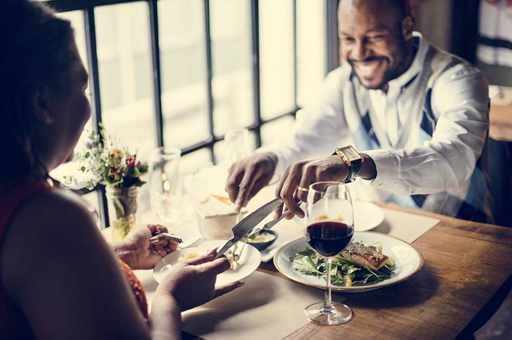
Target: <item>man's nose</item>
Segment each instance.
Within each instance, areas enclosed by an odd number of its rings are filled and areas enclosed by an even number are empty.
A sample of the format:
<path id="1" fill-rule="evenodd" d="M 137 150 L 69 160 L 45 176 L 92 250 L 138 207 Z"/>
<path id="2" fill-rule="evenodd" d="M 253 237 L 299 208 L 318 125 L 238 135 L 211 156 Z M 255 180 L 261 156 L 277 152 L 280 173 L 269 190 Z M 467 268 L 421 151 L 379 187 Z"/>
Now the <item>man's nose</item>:
<path id="1" fill-rule="evenodd" d="M 365 60 L 367 52 L 367 46 L 365 41 L 363 40 L 361 40 L 356 42 L 354 47 L 352 51 L 352 55 L 351 57 L 356 60 L 359 61 Z"/>

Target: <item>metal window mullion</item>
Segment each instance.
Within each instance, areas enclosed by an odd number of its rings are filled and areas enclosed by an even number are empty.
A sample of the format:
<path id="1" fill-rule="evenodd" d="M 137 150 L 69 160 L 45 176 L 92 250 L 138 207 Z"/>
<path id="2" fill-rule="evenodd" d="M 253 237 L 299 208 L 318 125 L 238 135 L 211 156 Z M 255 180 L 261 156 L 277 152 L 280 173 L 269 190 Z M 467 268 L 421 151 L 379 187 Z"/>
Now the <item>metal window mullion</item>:
<path id="1" fill-rule="evenodd" d="M 326 71 L 325 70 L 326 75 L 331 71 L 335 69 L 339 66 L 339 45 L 337 24 L 337 16 L 338 0 L 326 0 L 325 7 L 325 20 L 326 24 L 325 28 L 326 46 L 327 50 Z"/>
<path id="2" fill-rule="evenodd" d="M 292 2 L 293 10 L 292 8 L 293 18 L 293 29 L 292 27 L 293 35 L 293 69 L 294 77 L 293 90 L 293 94 L 295 111 L 297 111 L 298 105 L 298 44 L 297 21 L 297 0 L 293 0 Z"/>
<path id="3" fill-rule="evenodd" d="M 164 123 L 163 121 L 162 100 L 161 70 L 159 41 L 158 12 L 157 0 L 149 0 L 150 29 L 152 62 L 152 74 L 154 103 L 157 139 L 157 143 L 159 147 L 164 145 L 163 127 Z"/>
<path id="4" fill-rule="evenodd" d="M 251 0 L 251 14 L 252 23 L 251 21 L 252 33 L 252 60 L 253 82 L 254 113 L 256 121 L 256 128 L 254 129 L 256 137 L 256 146 L 261 148 L 261 126 L 262 122 L 261 113 L 261 107 L 260 76 L 261 78 L 260 69 L 259 28 L 259 0 Z"/>
<path id="5" fill-rule="evenodd" d="M 210 0 L 204 0 L 204 16 L 205 38 L 206 66 L 207 77 L 206 81 L 207 99 L 207 114 L 210 138 L 210 143 L 209 145 L 211 157 L 212 162 L 215 164 L 214 144 L 215 144 L 214 120 L 213 113 L 214 108 L 213 91 L 213 83 L 212 85 L 213 77 L 212 58 L 211 37 L 210 4 Z"/>
<path id="6" fill-rule="evenodd" d="M 47 0 L 45 3 L 59 12 L 63 12 L 79 10 L 83 10 L 89 8 L 103 6 L 135 2 L 141 0 Z"/>
<path id="7" fill-rule="evenodd" d="M 193 145 L 186 147 L 182 149 L 182 155 L 184 156 L 186 155 L 204 148 L 208 148 L 210 149 L 218 142 L 224 140 L 224 136 L 214 136 L 212 139 L 204 141 L 199 142 Z M 298 106 L 297 110 L 293 110 L 289 112 L 284 113 L 266 120 L 262 120 L 260 125 L 256 124 L 256 123 L 246 127 L 249 131 L 254 131 L 261 128 L 264 125 L 278 120 L 287 116 L 295 117 L 296 111 L 300 109 Z"/>
<path id="8" fill-rule="evenodd" d="M 100 89 L 99 78 L 99 67 L 97 53 L 97 44 L 96 37 L 95 18 L 94 7 L 90 7 L 84 10 L 84 21 L 86 37 L 87 50 L 90 76 L 90 85 L 94 109 L 93 122 L 96 130 L 98 133 L 102 120 L 102 113 Z M 107 226 L 108 216 L 108 210 L 107 201 L 105 197 L 105 188 L 102 186 L 100 190 L 102 194 L 98 195 L 99 204 L 103 218 L 101 222 L 104 229 Z"/>

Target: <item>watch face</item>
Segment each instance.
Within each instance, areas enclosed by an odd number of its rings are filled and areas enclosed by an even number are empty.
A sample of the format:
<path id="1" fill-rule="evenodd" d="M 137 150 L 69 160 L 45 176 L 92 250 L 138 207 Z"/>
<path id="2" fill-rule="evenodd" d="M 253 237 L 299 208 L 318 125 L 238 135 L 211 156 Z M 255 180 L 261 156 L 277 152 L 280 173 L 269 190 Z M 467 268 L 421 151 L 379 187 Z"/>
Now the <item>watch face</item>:
<path id="1" fill-rule="evenodd" d="M 361 159 L 361 157 L 357 151 L 351 146 L 348 146 L 341 148 L 341 150 L 343 153 L 348 159 L 350 162 Z"/>

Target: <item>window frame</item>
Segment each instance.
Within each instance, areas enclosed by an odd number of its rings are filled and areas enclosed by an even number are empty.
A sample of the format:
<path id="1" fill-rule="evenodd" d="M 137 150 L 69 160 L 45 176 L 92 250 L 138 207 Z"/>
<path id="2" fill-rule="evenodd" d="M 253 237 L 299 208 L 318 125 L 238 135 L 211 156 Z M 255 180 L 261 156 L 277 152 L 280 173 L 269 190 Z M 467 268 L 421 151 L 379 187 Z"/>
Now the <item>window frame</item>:
<path id="1" fill-rule="evenodd" d="M 141 2 L 145 2 L 148 7 L 150 30 L 153 97 L 155 120 L 157 133 L 156 137 L 158 146 L 164 146 L 164 130 L 162 104 L 162 87 L 158 14 L 158 0 L 47 0 L 43 2 L 58 12 L 83 11 L 88 64 L 90 74 L 91 104 L 93 108 L 93 125 L 97 132 L 102 121 L 102 114 L 96 32 L 95 8 L 102 6 Z M 282 113 L 269 119 L 263 119 L 261 115 L 260 80 L 259 0 L 249 0 L 251 10 L 251 43 L 253 59 L 252 66 L 254 114 L 254 123 L 246 127 L 255 134 L 257 147 L 261 147 L 261 127 L 269 123 L 287 116 L 295 116 L 297 111 L 301 109 L 297 103 L 297 0 L 293 0 L 293 21 L 294 97 L 295 106 L 291 111 Z M 215 144 L 223 140 L 224 136 L 216 136 L 213 113 L 214 109 L 213 90 L 212 49 L 210 23 L 210 0 L 204 0 L 204 10 L 207 86 L 206 85 L 209 135 L 207 139 L 182 149 L 182 155 L 186 155 L 205 148 L 209 150 L 212 163 L 216 163 L 214 148 Z M 338 0 L 323 0 L 324 4 L 326 49 L 325 75 L 339 66 L 339 49 L 337 33 L 337 14 Z M 107 227 L 108 215 L 107 202 L 105 196 L 105 190 L 102 185 L 95 189 L 102 193 L 98 196 L 102 219 L 101 223 L 103 228 Z"/>

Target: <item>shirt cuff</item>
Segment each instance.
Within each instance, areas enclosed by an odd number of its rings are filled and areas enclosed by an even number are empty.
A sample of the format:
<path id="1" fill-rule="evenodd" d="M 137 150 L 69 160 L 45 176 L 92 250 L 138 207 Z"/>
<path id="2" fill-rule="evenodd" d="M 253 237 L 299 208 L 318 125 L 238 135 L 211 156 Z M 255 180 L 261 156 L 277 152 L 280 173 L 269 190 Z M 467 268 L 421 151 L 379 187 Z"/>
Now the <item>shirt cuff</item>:
<path id="1" fill-rule="evenodd" d="M 384 190 L 389 188 L 393 188 L 399 180 L 399 159 L 397 155 L 393 152 L 388 150 L 371 150 L 367 151 L 362 151 L 371 157 L 375 163 L 377 174 L 374 180 L 370 182 L 371 186 Z"/>

